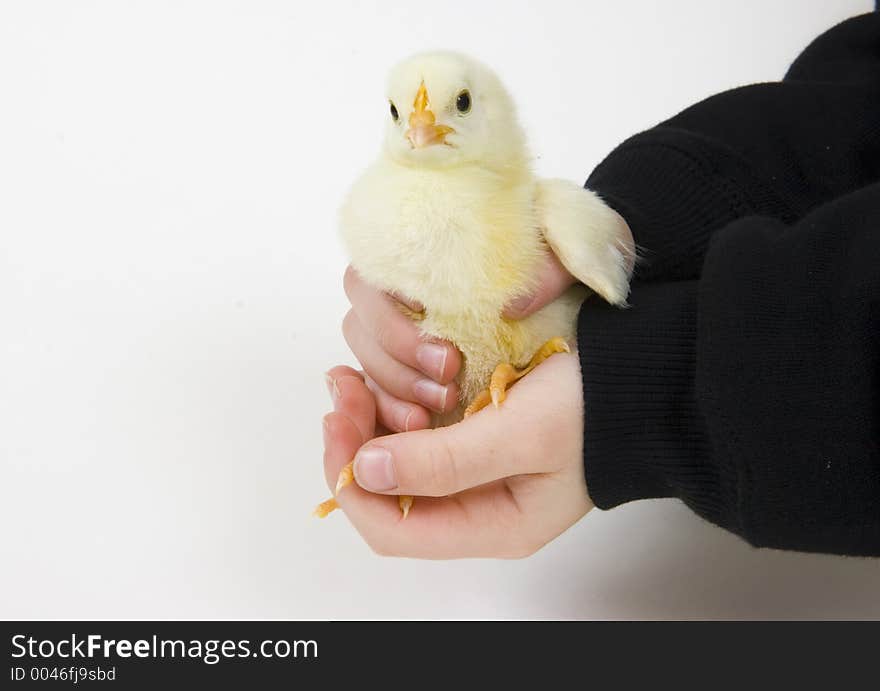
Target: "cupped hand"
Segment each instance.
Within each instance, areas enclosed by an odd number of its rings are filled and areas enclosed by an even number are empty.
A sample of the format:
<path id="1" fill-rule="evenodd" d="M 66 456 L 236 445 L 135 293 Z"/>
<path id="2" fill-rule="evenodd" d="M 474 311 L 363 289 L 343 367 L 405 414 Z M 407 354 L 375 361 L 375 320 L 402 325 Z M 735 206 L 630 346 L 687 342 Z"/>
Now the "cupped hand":
<path id="1" fill-rule="evenodd" d="M 576 355 L 556 354 L 512 387 L 500 409 L 489 407 L 450 427 L 378 436 L 384 431 L 376 414 L 382 403 L 367 386 L 362 374 L 348 367 L 338 366 L 329 372 L 335 410 L 324 418 L 325 449 L 324 466 L 328 487 L 334 489 L 340 469 L 354 458 L 356 482 L 345 487 L 337 497 L 340 506 L 371 548 L 379 554 L 426 558 L 491 557 L 523 557 L 531 554 L 572 525 L 593 507 L 585 483 L 582 456 L 583 410 L 579 365 Z M 407 518 L 403 520 L 396 498 L 399 493 L 418 497 Z"/>
<path id="2" fill-rule="evenodd" d="M 520 319 L 540 309 L 560 296 L 571 286 L 577 282 L 576 278 L 569 272 L 552 252 L 548 252 L 540 269 L 536 292 L 519 297 L 509 304 L 504 312 L 504 316 L 511 319 Z"/>

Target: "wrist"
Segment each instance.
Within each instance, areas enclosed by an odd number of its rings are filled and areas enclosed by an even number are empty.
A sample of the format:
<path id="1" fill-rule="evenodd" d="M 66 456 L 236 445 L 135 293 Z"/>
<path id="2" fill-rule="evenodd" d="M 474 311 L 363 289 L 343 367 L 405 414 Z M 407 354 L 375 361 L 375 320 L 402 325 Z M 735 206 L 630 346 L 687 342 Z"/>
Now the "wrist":
<path id="1" fill-rule="evenodd" d="M 630 310 L 616 310 L 598 301 L 586 301 L 579 314 L 578 339 L 584 399 L 584 453 L 585 475 L 590 496 L 599 508 L 607 509 L 633 500 L 676 496 L 699 505 L 700 514 L 710 517 L 719 501 L 720 483 L 708 461 L 709 455 L 705 424 L 696 401 L 695 378 L 697 359 L 697 281 L 669 283 L 634 283 Z"/>
<path id="2" fill-rule="evenodd" d="M 757 212 L 783 217 L 788 211 L 766 184 L 755 177 L 747 163 L 732 149 L 701 135 L 668 125 L 663 125 L 631 138 L 612 151 L 592 173 L 585 184 L 626 220 L 642 258 L 636 272 L 637 280 L 683 280 L 697 278 L 713 232 L 732 221 Z"/>

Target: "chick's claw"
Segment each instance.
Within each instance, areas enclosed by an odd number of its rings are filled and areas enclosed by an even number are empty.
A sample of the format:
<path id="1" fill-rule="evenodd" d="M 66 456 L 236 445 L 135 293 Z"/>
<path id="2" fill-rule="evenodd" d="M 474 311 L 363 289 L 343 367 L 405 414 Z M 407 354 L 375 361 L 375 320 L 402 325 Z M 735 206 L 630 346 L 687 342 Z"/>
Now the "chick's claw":
<path id="1" fill-rule="evenodd" d="M 527 374 L 553 354 L 571 352 L 565 338 L 557 337 L 545 342 L 531 359 L 527 366 L 522 369 L 518 369 L 509 363 L 501 363 L 494 370 L 490 380 L 489 388 L 477 395 L 465 410 L 463 417 L 467 417 L 487 406 L 491 402 L 497 409 L 505 399 L 507 388 Z"/>
<path id="2" fill-rule="evenodd" d="M 522 373 L 523 376 L 536 367 L 553 354 L 562 353 L 571 353 L 570 348 L 566 340 L 561 337 L 556 337 L 551 339 L 542 345 L 532 358 L 529 364 Z"/>
<path id="3" fill-rule="evenodd" d="M 338 495 L 339 491 L 354 480 L 353 461 L 343 467 L 338 476 L 334 494 Z"/>
<path id="4" fill-rule="evenodd" d="M 335 497 L 345 487 L 354 481 L 353 461 L 343 467 L 339 474 L 335 490 L 334 497 L 319 504 L 313 512 L 313 515 L 319 518 L 324 518 L 339 507 L 338 503 Z M 398 497 L 398 504 L 405 520 L 413 504 L 413 496 L 402 495 Z"/>
<path id="5" fill-rule="evenodd" d="M 313 512 L 313 515 L 319 518 L 324 518 L 339 507 L 336 497 L 340 491 L 354 480 L 353 461 L 345 466 L 339 473 L 333 497 L 319 504 Z"/>
<path id="6" fill-rule="evenodd" d="M 491 376 L 489 390 L 491 402 L 496 409 L 506 399 L 506 388 L 523 376 L 524 372 L 520 373 L 514 366 L 508 363 L 501 363 L 495 369 Z"/>
<path id="7" fill-rule="evenodd" d="M 317 506 L 313 512 L 314 517 L 324 518 L 339 507 L 335 497 L 323 502 Z"/>
<path id="8" fill-rule="evenodd" d="M 401 511 L 403 515 L 403 519 L 406 519 L 411 508 L 414 500 L 413 496 L 400 495 L 398 498 L 398 503 Z"/>
<path id="9" fill-rule="evenodd" d="M 489 390 L 485 389 L 473 399 L 464 412 L 464 417 L 466 418 L 482 409 L 492 402 L 491 396 Z"/>

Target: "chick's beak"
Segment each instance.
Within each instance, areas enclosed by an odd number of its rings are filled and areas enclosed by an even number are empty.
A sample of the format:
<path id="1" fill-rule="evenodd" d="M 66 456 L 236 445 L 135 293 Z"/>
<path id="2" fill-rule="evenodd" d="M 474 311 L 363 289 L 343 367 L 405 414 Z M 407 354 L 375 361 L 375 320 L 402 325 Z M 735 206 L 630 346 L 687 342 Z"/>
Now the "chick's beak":
<path id="1" fill-rule="evenodd" d="M 434 114 L 428 107 L 428 94 L 423 81 L 420 86 L 413 104 L 414 109 L 409 118 L 409 129 L 404 133 L 413 148 L 418 149 L 437 144 L 448 144 L 445 140 L 446 135 L 455 132 L 453 128 L 443 125 L 438 125 Z"/>

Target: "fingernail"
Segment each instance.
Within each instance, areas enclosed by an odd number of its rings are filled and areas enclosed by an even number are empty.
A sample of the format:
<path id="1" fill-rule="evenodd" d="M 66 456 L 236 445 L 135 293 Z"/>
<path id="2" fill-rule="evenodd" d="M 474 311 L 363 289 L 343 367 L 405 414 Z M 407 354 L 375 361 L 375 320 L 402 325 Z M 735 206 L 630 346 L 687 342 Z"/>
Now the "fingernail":
<path id="1" fill-rule="evenodd" d="M 438 380 L 442 377 L 445 367 L 448 352 L 447 348 L 441 345 L 432 343 L 423 343 L 417 347 L 415 355 L 417 361 L 422 370 L 427 374 Z"/>
<path id="2" fill-rule="evenodd" d="M 413 386 L 414 394 L 423 404 L 440 413 L 446 407 L 447 387 L 439 384 L 433 380 L 424 378 L 417 380 Z"/>
<path id="3" fill-rule="evenodd" d="M 523 295 L 515 299 L 510 303 L 505 311 L 509 314 L 516 315 L 524 313 L 532 303 L 534 299 L 534 295 Z"/>
<path id="4" fill-rule="evenodd" d="M 370 491 L 386 491 L 394 489 L 397 485 L 390 452 L 382 447 L 375 446 L 362 449 L 355 456 L 354 467 L 355 476 L 359 485 Z"/>
<path id="5" fill-rule="evenodd" d="M 398 402 L 393 405 L 391 414 L 393 423 L 395 426 L 396 430 L 409 431 L 408 427 L 410 418 L 413 414 L 413 410 L 410 406 L 403 403 Z"/>

